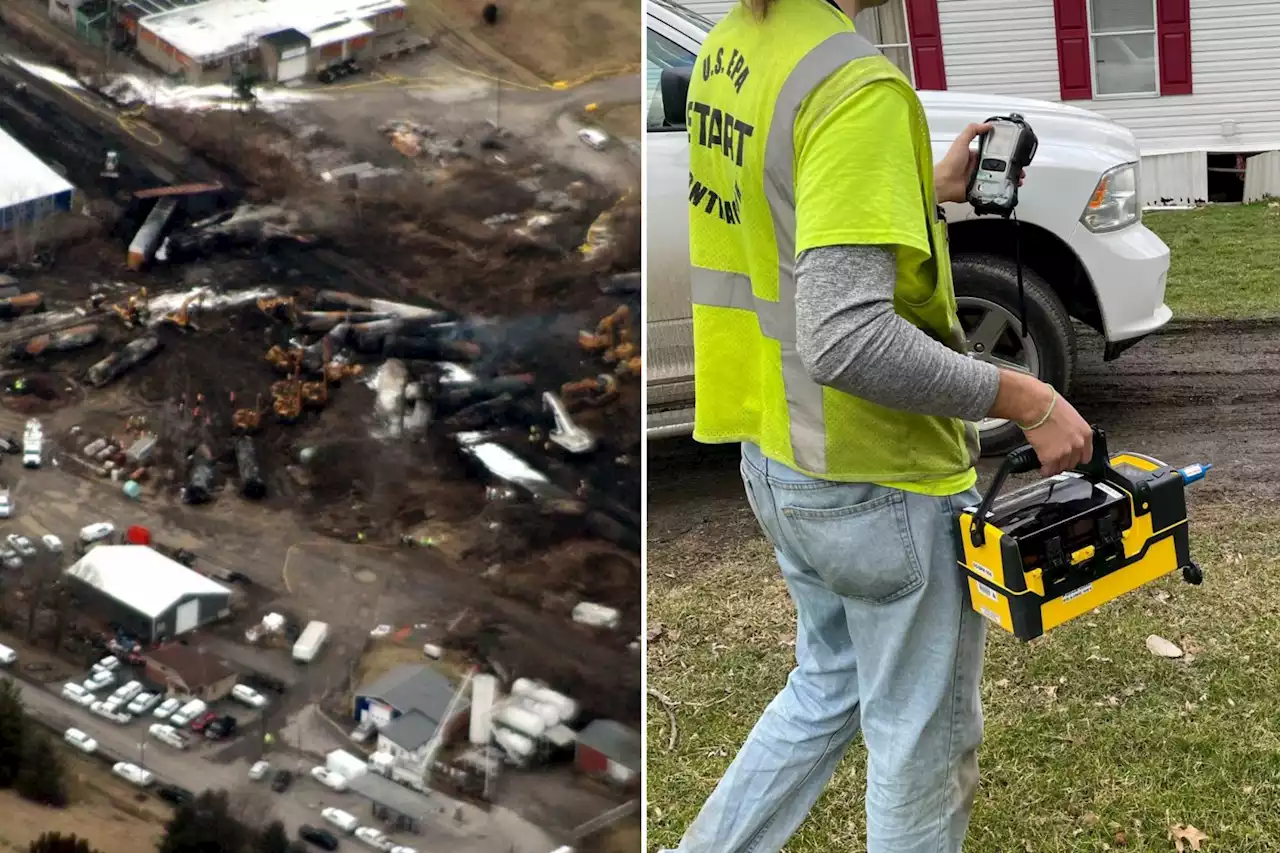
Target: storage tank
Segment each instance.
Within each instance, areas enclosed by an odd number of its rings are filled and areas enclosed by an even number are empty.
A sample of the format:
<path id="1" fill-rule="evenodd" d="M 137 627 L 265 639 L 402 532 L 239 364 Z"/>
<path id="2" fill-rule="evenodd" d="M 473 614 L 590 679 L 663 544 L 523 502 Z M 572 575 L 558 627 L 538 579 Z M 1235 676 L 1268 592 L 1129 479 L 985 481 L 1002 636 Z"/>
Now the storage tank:
<path id="1" fill-rule="evenodd" d="M 472 688 L 469 738 L 472 744 L 483 745 L 488 743 L 492 734 L 492 719 L 493 707 L 497 692 L 497 679 L 493 674 L 482 673 L 474 676 L 472 680 Z"/>
<path id="2" fill-rule="evenodd" d="M 539 738 L 544 732 L 547 726 L 540 715 L 530 710 L 514 705 L 505 705 L 495 716 L 495 721 L 504 726 L 528 737 Z"/>
<path id="3" fill-rule="evenodd" d="M 507 729 L 496 729 L 495 734 L 495 740 L 514 761 L 521 762 L 528 760 L 536 751 L 536 744 L 534 740 L 517 732 Z"/>
<path id="4" fill-rule="evenodd" d="M 553 705 L 559 710 L 560 722 L 571 722 L 576 718 L 580 710 L 578 703 L 569 697 L 552 689 L 538 681 L 526 678 L 518 678 L 512 685 L 512 695 L 527 697 L 537 702 Z"/>
<path id="5" fill-rule="evenodd" d="M 536 713 L 543 721 L 547 728 L 557 725 L 561 722 L 559 709 L 555 706 L 548 703 L 536 701 L 529 697 L 522 697 L 522 706 Z"/>

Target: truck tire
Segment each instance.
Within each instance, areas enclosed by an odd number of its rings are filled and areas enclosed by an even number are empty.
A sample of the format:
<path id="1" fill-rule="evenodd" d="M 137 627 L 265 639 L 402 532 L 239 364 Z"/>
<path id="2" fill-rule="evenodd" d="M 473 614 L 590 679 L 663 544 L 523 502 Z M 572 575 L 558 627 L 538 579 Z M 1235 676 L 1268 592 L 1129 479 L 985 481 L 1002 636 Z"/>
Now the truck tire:
<path id="1" fill-rule="evenodd" d="M 1020 307 L 1015 262 L 1004 257 L 982 254 L 965 254 L 953 257 L 952 266 L 958 312 L 969 341 L 970 351 L 975 357 L 1007 367 L 1017 367 L 1033 373 L 1064 395 L 1068 393 L 1075 366 L 1077 345 L 1074 327 L 1063 304 L 1043 278 L 1024 265 L 1023 280 L 1026 303 L 1027 340 L 1018 336 Z M 988 419 L 980 423 L 983 456 L 1001 455 L 1025 443 L 1023 432 L 1011 421 Z"/>

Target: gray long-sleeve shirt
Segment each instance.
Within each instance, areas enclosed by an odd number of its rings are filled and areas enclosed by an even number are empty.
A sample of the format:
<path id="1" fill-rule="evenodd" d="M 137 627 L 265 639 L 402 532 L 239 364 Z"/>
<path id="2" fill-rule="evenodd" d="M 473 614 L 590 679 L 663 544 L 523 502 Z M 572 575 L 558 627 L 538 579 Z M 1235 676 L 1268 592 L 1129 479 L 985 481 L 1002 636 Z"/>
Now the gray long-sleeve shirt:
<path id="1" fill-rule="evenodd" d="M 797 349 L 813 381 L 892 409 L 977 422 L 986 416 L 994 402 L 999 385 L 999 368 L 950 349 L 896 313 L 893 302 L 897 276 L 895 248 L 886 246 L 839 246 L 818 247 L 801 253 L 796 266 Z"/>

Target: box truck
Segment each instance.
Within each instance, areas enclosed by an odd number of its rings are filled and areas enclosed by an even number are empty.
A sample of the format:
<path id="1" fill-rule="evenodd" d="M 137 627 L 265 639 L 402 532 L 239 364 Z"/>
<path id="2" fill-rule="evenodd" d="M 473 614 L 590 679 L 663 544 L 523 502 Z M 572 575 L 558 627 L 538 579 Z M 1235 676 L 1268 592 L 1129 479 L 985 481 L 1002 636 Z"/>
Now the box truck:
<path id="1" fill-rule="evenodd" d="M 305 628 L 293 646 L 292 656 L 295 662 L 306 663 L 311 662 L 318 654 L 327 638 L 329 631 L 329 627 L 326 623 L 318 621 L 312 621 Z"/>

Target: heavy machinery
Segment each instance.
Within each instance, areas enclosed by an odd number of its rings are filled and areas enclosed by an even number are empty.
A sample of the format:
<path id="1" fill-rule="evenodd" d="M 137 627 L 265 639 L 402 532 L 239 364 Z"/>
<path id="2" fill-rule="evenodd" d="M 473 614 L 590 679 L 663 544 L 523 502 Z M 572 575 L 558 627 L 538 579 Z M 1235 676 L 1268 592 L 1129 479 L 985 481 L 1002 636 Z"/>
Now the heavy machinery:
<path id="1" fill-rule="evenodd" d="M 255 433 L 261 427 L 262 409 L 262 394 L 256 396 L 254 408 L 242 408 L 234 409 L 232 416 L 232 427 L 235 434 L 246 435 Z M 230 396 L 231 404 L 235 407 L 235 393 L 231 392 Z"/>
<path id="2" fill-rule="evenodd" d="M 303 402 L 302 391 L 303 384 L 298 377 L 298 372 L 297 368 L 290 378 L 278 381 L 272 385 L 271 390 L 273 398 L 273 411 L 277 419 L 282 423 L 291 424 L 296 422 L 302 413 Z"/>
<path id="3" fill-rule="evenodd" d="M 199 299 L 202 293 L 195 293 L 188 296 L 183 302 L 177 311 L 164 314 L 161 318 L 162 322 L 170 324 L 184 330 L 195 328 L 191 321 L 190 314 L 190 306 Z"/>
<path id="4" fill-rule="evenodd" d="M 286 348 L 279 345 L 273 345 L 266 354 L 265 358 L 270 363 L 280 372 L 290 376 L 300 370 L 304 355 L 302 349 L 295 347 Z"/>
<path id="5" fill-rule="evenodd" d="M 320 409 L 328 402 L 328 382 L 324 379 L 302 382 L 299 390 L 303 407 L 310 409 Z"/>
<path id="6" fill-rule="evenodd" d="M 124 302 L 109 304 L 109 309 L 117 315 L 127 327 L 133 328 L 146 322 L 149 316 L 149 309 L 146 287 L 140 287 L 138 291 L 131 295 Z"/>
<path id="7" fill-rule="evenodd" d="M 293 322 L 296 310 L 296 305 L 294 297 L 264 297 L 257 300 L 258 308 L 273 319 L 282 320 Z"/>
<path id="8" fill-rule="evenodd" d="M 611 403 L 618 397 L 617 382 L 614 376 L 607 374 L 597 376 L 563 384 L 560 390 L 560 397 L 571 407 L 583 406 L 598 407 Z"/>

